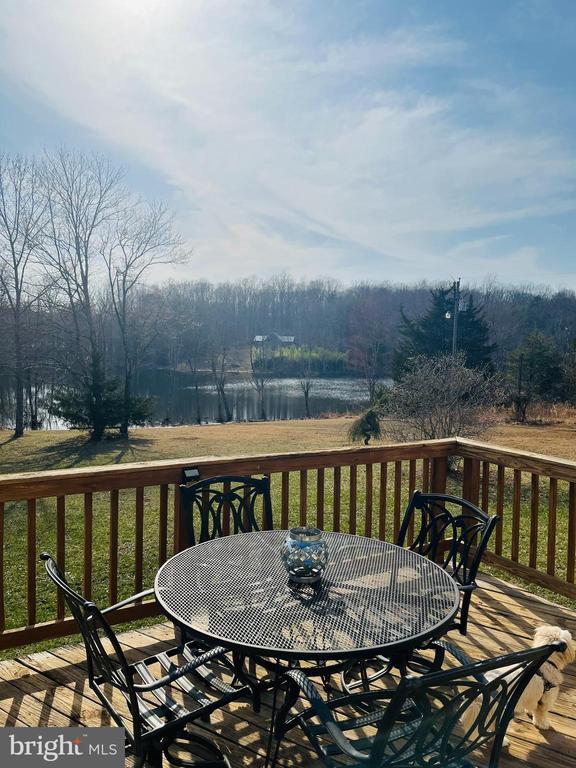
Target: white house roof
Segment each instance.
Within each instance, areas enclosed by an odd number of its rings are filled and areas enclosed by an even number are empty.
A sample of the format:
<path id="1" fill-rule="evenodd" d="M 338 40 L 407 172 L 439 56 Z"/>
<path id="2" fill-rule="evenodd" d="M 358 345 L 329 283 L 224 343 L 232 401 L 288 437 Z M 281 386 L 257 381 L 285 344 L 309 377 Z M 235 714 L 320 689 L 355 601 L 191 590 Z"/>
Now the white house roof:
<path id="1" fill-rule="evenodd" d="M 253 343 L 263 343 L 274 338 L 282 343 L 294 343 L 295 339 L 295 335 L 283 335 L 272 333 L 273 334 L 261 335 L 256 335 L 253 340 Z"/>

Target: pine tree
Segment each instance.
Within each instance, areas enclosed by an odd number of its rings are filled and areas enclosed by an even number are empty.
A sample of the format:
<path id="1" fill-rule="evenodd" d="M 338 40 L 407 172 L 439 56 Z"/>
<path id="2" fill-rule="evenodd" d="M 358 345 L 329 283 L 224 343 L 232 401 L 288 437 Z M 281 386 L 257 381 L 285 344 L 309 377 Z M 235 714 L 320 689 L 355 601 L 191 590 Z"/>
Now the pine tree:
<path id="1" fill-rule="evenodd" d="M 424 355 L 430 357 L 450 353 L 452 348 L 454 301 L 453 288 L 431 290 L 431 305 L 420 318 L 410 319 L 402 312 L 400 329 L 401 341 L 395 353 L 394 366 L 395 377 L 398 378 L 404 371 L 409 360 L 415 357 Z M 464 353 L 466 365 L 472 368 L 492 368 L 491 357 L 496 346 L 490 342 L 488 325 L 484 317 L 482 308 L 474 303 L 474 298 L 470 294 L 464 306 L 460 308 L 458 318 L 457 349 Z"/>
<path id="2" fill-rule="evenodd" d="M 549 402 L 558 401 L 566 397 L 567 377 L 562 365 L 562 356 L 558 347 L 553 339 L 539 331 L 535 331 L 526 336 L 522 343 L 511 355 L 508 362 L 508 382 L 516 419 L 521 422 L 525 421 L 528 409 L 531 403 L 539 400 Z"/>

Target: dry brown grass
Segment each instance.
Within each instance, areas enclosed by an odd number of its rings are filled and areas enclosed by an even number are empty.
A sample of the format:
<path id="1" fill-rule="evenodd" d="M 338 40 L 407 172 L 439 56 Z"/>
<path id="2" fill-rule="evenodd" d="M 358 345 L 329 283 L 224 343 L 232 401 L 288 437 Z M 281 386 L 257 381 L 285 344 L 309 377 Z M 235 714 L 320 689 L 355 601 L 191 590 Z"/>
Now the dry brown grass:
<path id="1" fill-rule="evenodd" d="M 131 430 L 130 440 L 115 438 L 96 444 L 89 441 L 85 433 L 64 430 L 26 433 L 23 438 L 13 440 L 9 431 L 0 429 L 0 474 L 6 473 L 171 458 L 195 457 L 212 455 L 227 456 L 325 449 L 349 445 L 348 432 L 351 416 L 320 419 L 140 429 Z M 482 439 L 495 444 L 576 460 L 576 409 L 568 406 L 554 406 L 532 412 L 532 422 L 522 425 L 510 421 L 507 414 L 501 414 L 499 421 Z M 390 441 L 375 441 L 374 445 L 383 444 Z"/>
<path id="2" fill-rule="evenodd" d="M 348 416 L 337 418 L 212 425 L 135 429 L 131 430 L 129 439 L 114 438 L 92 444 L 86 433 L 64 430 L 29 432 L 15 441 L 8 430 L 0 430 L 0 474 L 7 473 L 160 459 L 195 457 L 214 455 L 225 456 L 273 453 L 288 451 L 301 451 L 344 446 L 348 444 L 348 430 L 351 420 Z"/>
<path id="3" fill-rule="evenodd" d="M 483 439 L 490 442 L 531 452 L 556 456 L 576 461 L 576 410 L 573 406 L 561 405 L 556 406 L 552 405 L 531 410 L 529 421 L 525 424 L 519 424 L 512 421 L 503 421 L 495 426 Z"/>

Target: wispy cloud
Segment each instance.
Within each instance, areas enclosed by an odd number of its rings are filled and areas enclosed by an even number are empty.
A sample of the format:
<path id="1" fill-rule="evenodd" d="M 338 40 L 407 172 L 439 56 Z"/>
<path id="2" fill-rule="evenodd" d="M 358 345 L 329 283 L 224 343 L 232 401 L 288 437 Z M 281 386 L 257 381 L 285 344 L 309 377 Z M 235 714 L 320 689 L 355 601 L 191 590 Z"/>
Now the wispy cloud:
<path id="1" fill-rule="evenodd" d="M 217 277 L 288 270 L 300 275 L 329 274 L 349 280 L 361 278 L 390 279 L 439 278 L 456 271 L 492 271 L 511 278 L 521 259 L 533 280 L 546 280 L 546 269 L 533 242 L 518 242 L 520 222 L 575 210 L 576 162 L 563 137 L 541 127 L 506 121 L 505 87 L 469 67 L 469 53 L 475 42 L 461 40 L 441 26 L 407 25 L 384 31 L 362 29 L 325 37 L 316 13 L 316 26 L 311 30 L 305 3 L 156 0 L 88 0 L 80 5 L 72 0 L 44 4 L 22 0 L 5 8 L 0 23 L 2 41 L 1 73 L 16 87 L 24 87 L 61 116 L 133 160 L 152 169 L 172 186 L 181 224 L 195 252 L 194 274 Z M 488 264 L 494 241 L 508 227 L 515 231 L 508 252 L 500 241 L 498 264 Z M 467 111 L 475 88 L 490 107 L 475 123 Z M 448 90 L 442 78 L 449 64 L 453 82 L 460 84 Z M 514 102 L 526 107 L 521 90 L 515 91 Z M 438 244 L 439 237 L 452 239 L 450 247 Z"/>

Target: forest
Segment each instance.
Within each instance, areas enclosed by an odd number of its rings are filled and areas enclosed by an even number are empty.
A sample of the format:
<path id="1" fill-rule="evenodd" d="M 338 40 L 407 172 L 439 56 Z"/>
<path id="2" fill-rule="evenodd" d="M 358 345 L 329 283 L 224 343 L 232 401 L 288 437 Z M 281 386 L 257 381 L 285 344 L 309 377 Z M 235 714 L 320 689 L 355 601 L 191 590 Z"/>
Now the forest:
<path id="1" fill-rule="evenodd" d="M 145 424 L 149 416 L 146 399 L 133 394 L 133 377 L 140 368 L 179 369 L 195 375 L 208 372 L 222 402 L 222 421 L 230 418 L 226 397 L 227 378 L 232 370 L 247 370 L 260 396 L 271 376 L 298 376 L 306 397 L 306 382 L 316 375 L 362 376 L 372 400 L 380 379 L 400 376 L 405 362 L 415 355 L 449 353 L 452 342 L 454 303 L 452 281 L 406 285 L 386 283 L 343 286 L 328 278 L 297 280 L 285 273 L 264 279 L 252 277 L 216 285 L 205 280 L 157 283 L 150 277 L 160 264 L 181 264 L 188 275 L 198 255 L 187 250 L 169 211 L 161 204 L 144 202 L 126 188 L 122 172 L 103 157 L 61 151 L 40 158 L 0 156 L 0 422 L 20 436 L 24 430 L 42 428 L 42 413 L 54 413 L 71 426 L 89 428 L 96 440 L 113 427 L 126 435 L 130 425 Z M 489 279 L 483 285 L 467 285 L 464 279 L 457 309 L 459 317 L 457 348 L 466 354 L 467 364 L 501 373 L 520 404 L 532 399 L 571 400 L 575 389 L 576 294 L 529 285 L 510 287 Z M 276 334 L 290 341 L 276 345 L 259 340 Z"/>

